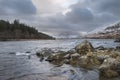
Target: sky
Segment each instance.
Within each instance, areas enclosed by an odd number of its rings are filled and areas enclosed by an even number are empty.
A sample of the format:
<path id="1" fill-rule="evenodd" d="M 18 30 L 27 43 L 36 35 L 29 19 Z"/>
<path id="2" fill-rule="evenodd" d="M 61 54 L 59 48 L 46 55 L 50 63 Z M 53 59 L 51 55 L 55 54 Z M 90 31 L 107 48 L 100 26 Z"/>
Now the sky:
<path id="1" fill-rule="evenodd" d="M 16 19 L 19 19 L 21 23 L 22 22 L 29 25 L 33 26 L 39 30 L 41 32 L 51 35 L 55 37 L 80 37 L 80 36 L 95 30 L 103 28 L 103 27 L 116 22 L 119 21 L 120 21 L 120 0 L 0 0 L 0 19 L 2 19 L 12 21 Z"/>

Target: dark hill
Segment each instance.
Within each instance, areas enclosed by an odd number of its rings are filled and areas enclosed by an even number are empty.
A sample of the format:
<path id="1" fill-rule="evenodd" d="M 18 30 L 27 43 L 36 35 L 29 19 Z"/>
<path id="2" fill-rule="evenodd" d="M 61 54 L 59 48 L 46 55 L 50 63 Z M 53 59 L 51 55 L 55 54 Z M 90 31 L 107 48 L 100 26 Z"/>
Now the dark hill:
<path id="1" fill-rule="evenodd" d="M 54 38 L 50 36 L 40 32 L 37 32 L 39 31 L 34 28 L 22 23 L 18 23 L 20 22 L 17 20 L 16 20 L 12 23 L 11 23 L 8 21 L 0 20 L 0 40 L 13 40 L 28 39 L 54 39 Z"/>

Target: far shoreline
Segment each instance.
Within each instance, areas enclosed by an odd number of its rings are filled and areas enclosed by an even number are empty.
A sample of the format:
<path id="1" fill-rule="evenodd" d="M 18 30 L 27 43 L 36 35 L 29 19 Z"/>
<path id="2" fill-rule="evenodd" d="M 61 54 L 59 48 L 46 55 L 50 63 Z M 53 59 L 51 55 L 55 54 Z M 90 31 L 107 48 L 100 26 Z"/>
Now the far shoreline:
<path id="1" fill-rule="evenodd" d="M 14 41 L 32 41 L 45 40 L 66 40 L 77 39 L 90 40 L 88 39 L 93 40 L 91 39 L 95 40 L 93 39 L 102 40 L 115 40 L 113 41 L 117 40 L 113 38 L 54 38 L 52 39 L 0 39 L 0 43 L 1 42 Z"/>
<path id="2" fill-rule="evenodd" d="M 8 39 L 4 40 L 0 39 L 0 42 L 4 42 L 11 41 L 32 41 L 35 40 L 33 41 L 44 40 L 57 40 L 55 39 Z"/>

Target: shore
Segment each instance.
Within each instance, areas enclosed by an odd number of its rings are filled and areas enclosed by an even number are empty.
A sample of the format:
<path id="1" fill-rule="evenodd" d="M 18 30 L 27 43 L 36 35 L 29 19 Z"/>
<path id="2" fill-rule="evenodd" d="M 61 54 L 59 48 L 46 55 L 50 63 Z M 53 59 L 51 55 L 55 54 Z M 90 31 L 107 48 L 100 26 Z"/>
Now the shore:
<path id="1" fill-rule="evenodd" d="M 54 39 L 0 39 L 0 41 L 32 41 L 35 40 L 33 41 L 38 40 L 56 40 Z"/>

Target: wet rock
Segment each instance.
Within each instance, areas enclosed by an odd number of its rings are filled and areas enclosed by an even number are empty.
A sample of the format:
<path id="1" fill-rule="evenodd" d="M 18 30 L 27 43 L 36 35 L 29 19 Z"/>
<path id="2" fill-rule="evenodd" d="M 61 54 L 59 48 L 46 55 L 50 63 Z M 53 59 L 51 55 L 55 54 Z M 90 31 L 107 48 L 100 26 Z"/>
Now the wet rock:
<path id="1" fill-rule="evenodd" d="M 110 56 L 110 57 L 120 60 L 119 58 L 120 56 L 120 52 L 113 52 L 115 53 L 111 53 Z"/>
<path id="2" fill-rule="evenodd" d="M 16 52 L 11 52 L 8 54 L 16 54 Z"/>
<path id="3" fill-rule="evenodd" d="M 70 58 L 69 63 L 73 66 L 78 66 L 79 58 L 80 58 L 80 54 L 76 53 L 71 55 L 71 60 Z"/>
<path id="4" fill-rule="evenodd" d="M 25 53 L 32 53 L 30 51 L 26 51 Z"/>
<path id="5" fill-rule="evenodd" d="M 65 59 L 64 62 L 66 64 L 70 64 L 70 60 L 69 59 Z"/>
<path id="6" fill-rule="evenodd" d="M 49 56 L 46 60 L 47 61 L 51 62 L 52 64 L 59 65 L 63 65 L 64 63 L 65 57 L 63 57 L 67 54 L 63 53 L 58 53 L 60 54 L 53 54 Z"/>
<path id="7" fill-rule="evenodd" d="M 97 49 L 95 52 L 94 49 L 90 42 L 86 41 L 83 42 L 75 47 L 75 50 L 70 50 L 66 52 L 65 51 L 51 52 L 50 53 L 48 52 L 46 53 L 49 53 L 49 56 L 47 57 L 46 61 L 48 61 L 53 64 L 57 66 L 62 66 L 64 64 L 68 64 L 72 66 L 81 67 L 87 69 L 98 69 L 100 72 L 100 78 L 101 80 L 105 80 L 105 78 L 110 78 L 117 77 L 119 76 L 120 78 L 120 53 L 119 51 L 115 51 L 115 48 L 114 50 L 109 48 L 110 49 L 106 48 L 102 47 L 102 46 Z M 39 55 L 41 56 L 42 55 L 38 54 Z M 43 58 L 44 56 L 42 54 Z M 52 53 L 54 54 L 51 54 Z"/>
<path id="8" fill-rule="evenodd" d="M 98 46 L 100 47 L 96 47 L 95 49 L 99 50 L 103 50 L 107 49 L 102 46 Z"/>
<path id="9" fill-rule="evenodd" d="M 74 54 L 73 55 L 72 53 L 71 58 L 74 60 L 80 57 L 80 54 L 76 53 Z"/>
<path id="10" fill-rule="evenodd" d="M 114 58 L 108 58 L 104 60 L 103 64 L 99 67 L 100 73 L 100 77 L 104 77 L 111 78 L 120 76 L 120 61 L 119 61 Z"/>
<path id="11" fill-rule="evenodd" d="M 117 46 L 116 49 L 118 51 L 120 51 L 120 46 Z"/>
<path id="12" fill-rule="evenodd" d="M 89 52 L 93 52 L 94 50 L 94 49 L 91 43 L 86 40 L 87 41 L 85 41 L 81 43 L 75 47 L 76 52 L 82 55 L 85 55 Z"/>
<path id="13" fill-rule="evenodd" d="M 108 69 L 106 70 L 101 72 L 102 77 L 111 78 L 118 77 L 119 75 L 116 71 Z"/>
<path id="14" fill-rule="evenodd" d="M 102 55 L 98 55 L 96 56 L 98 60 L 99 60 L 102 64 L 104 60 L 110 57 L 109 55 L 101 54 Z"/>
<path id="15" fill-rule="evenodd" d="M 70 49 L 72 50 L 69 50 L 65 53 L 68 54 L 72 54 L 76 53 L 76 50 L 74 49 Z"/>
<path id="16" fill-rule="evenodd" d="M 40 51 L 36 52 L 36 55 L 39 57 L 46 57 L 54 53 L 55 52 L 51 49 L 49 48 L 45 48 Z"/>
<path id="17" fill-rule="evenodd" d="M 120 39 L 117 39 L 113 42 L 120 42 Z"/>
<path id="18" fill-rule="evenodd" d="M 84 68 L 91 69 L 97 68 L 97 66 L 99 66 L 101 64 L 99 60 L 94 56 L 81 56 L 79 60 L 79 66 Z"/>
<path id="19" fill-rule="evenodd" d="M 67 54 L 63 57 L 66 59 L 70 59 L 71 58 L 71 54 Z"/>

